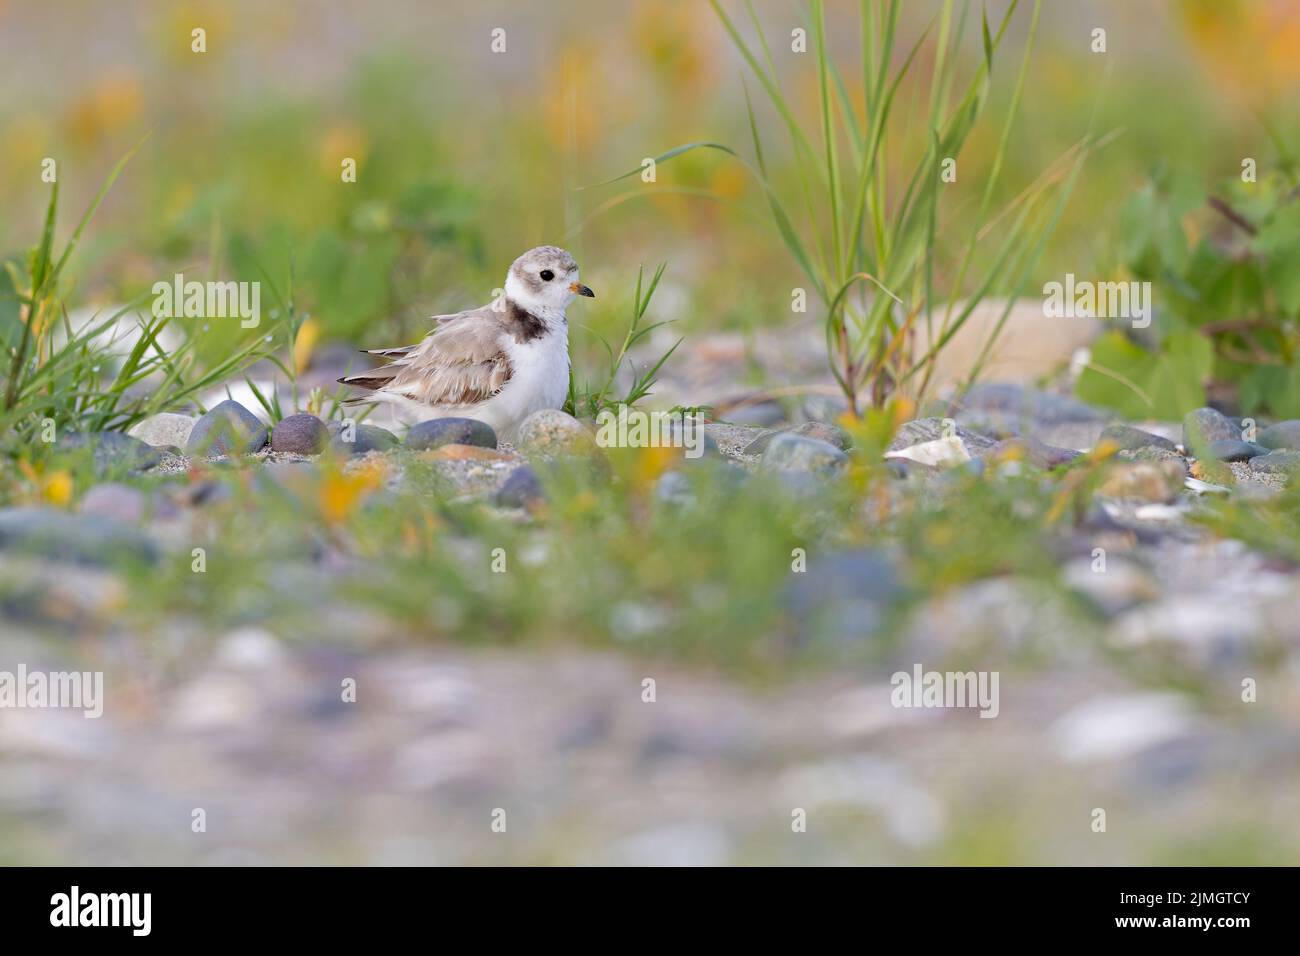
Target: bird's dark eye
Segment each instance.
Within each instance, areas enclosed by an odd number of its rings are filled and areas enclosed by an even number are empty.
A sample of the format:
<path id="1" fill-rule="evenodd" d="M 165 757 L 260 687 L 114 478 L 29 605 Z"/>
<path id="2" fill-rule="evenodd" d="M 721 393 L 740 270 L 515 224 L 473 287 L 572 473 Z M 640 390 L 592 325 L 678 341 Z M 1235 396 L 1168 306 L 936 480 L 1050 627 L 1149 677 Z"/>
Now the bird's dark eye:
<path id="1" fill-rule="evenodd" d="M 540 271 L 540 278 L 544 281 L 551 281 L 554 277 L 554 271 L 547 269 Z"/>

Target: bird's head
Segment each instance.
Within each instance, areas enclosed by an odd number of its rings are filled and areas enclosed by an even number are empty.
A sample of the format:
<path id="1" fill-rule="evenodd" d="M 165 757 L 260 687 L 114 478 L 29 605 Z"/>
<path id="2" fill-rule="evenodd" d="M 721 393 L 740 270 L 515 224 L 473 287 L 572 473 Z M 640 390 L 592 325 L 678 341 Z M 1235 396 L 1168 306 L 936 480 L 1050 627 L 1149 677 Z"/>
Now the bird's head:
<path id="1" fill-rule="evenodd" d="M 563 311 L 576 295 L 594 297 L 592 290 L 580 282 L 577 263 L 569 252 L 554 246 L 539 246 L 526 252 L 513 262 L 508 272 L 504 288 L 507 297 L 525 310 L 537 314 L 547 311 Z"/>

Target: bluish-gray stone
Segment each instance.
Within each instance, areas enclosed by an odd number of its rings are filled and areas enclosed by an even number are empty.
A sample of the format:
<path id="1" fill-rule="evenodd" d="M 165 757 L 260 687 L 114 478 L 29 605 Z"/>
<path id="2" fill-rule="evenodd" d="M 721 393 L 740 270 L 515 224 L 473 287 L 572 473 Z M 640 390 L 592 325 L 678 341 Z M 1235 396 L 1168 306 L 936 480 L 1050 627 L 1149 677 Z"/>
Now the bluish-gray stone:
<path id="1" fill-rule="evenodd" d="M 1134 450 L 1147 447 L 1156 447 L 1172 452 L 1176 451 L 1175 443 L 1160 436 L 1127 425 L 1118 424 L 1108 426 L 1102 430 L 1098 443 L 1105 441 L 1117 445 L 1119 450 Z"/>
<path id="2" fill-rule="evenodd" d="M 777 471 L 792 471 L 825 474 L 839 472 L 847 465 L 848 457 L 843 451 L 828 442 L 790 433 L 780 433 L 773 437 L 763 454 L 762 463 L 764 468 Z"/>
<path id="3" fill-rule="evenodd" d="M 1241 429 L 1229 418 L 1214 408 L 1202 407 L 1187 414 L 1183 420 L 1183 447 L 1191 454 L 1196 454 L 1201 448 L 1217 441 L 1238 440 L 1242 438 Z"/>
<path id="4" fill-rule="evenodd" d="M 103 475 L 117 471 L 142 471 L 151 468 L 161 460 L 161 453 L 142 441 L 127 434 L 119 432 L 104 432 L 88 433 L 70 432 L 59 438 L 58 447 L 62 450 L 77 450 L 90 448 L 93 458 L 93 464 L 96 474 Z"/>
<path id="5" fill-rule="evenodd" d="M 391 432 L 381 427 L 363 423 L 355 424 L 350 430 L 340 422 L 332 422 L 327 426 L 331 436 L 330 447 L 333 451 L 341 454 L 360 455 L 374 451 L 385 452 L 399 445 L 399 439 Z"/>
<path id="6" fill-rule="evenodd" d="M 1270 426 L 1262 430 L 1258 436 L 1258 443 L 1268 449 L 1300 450 L 1300 420 L 1286 420 Z"/>
<path id="7" fill-rule="evenodd" d="M 1222 439 L 1210 442 L 1206 447 L 1206 453 L 1208 457 L 1227 462 L 1237 462 L 1246 461 L 1267 453 L 1268 449 L 1256 444 L 1238 440 Z"/>
<path id="8" fill-rule="evenodd" d="M 1111 415 L 1071 397 L 1054 394 L 1012 383 L 982 383 L 974 386 L 957 402 L 939 406 L 931 413 L 940 418 L 953 417 L 958 423 L 982 434 L 998 437 L 1033 436 L 1046 439 L 1044 431 L 1066 425 L 1096 424 L 1105 422 Z"/>
<path id="9" fill-rule="evenodd" d="M 87 491 L 80 504 L 80 513 L 84 515 L 95 515 L 117 520 L 130 524 L 138 524 L 146 514 L 149 502 L 145 494 L 139 489 L 117 482 L 107 482 L 93 486 Z"/>
<path id="10" fill-rule="evenodd" d="M 0 550 L 83 565 L 108 565 L 124 561 L 152 562 L 157 556 L 157 548 L 147 534 L 124 522 L 98 514 L 73 514 L 49 508 L 19 507 L 0 509 Z"/>
<path id="11" fill-rule="evenodd" d="M 774 401 L 763 401 L 728 410 L 721 418 L 729 424 L 768 427 L 772 427 L 778 425 L 786 420 L 786 413 L 780 404 Z"/>
<path id="12" fill-rule="evenodd" d="M 895 563 L 881 551 L 856 550 L 829 554 L 808 553 L 803 571 L 791 571 L 782 601 L 792 618 L 801 639 L 822 638 L 838 645 L 858 643 L 875 635 L 885 622 L 889 609 L 903 594 L 903 586 Z"/>
<path id="13" fill-rule="evenodd" d="M 1250 462 L 1251 469 L 1258 472 L 1269 474 L 1293 475 L 1300 471 L 1300 451 L 1284 450 L 1274 450 L 1267 454 L 1255 457 Z"/>
<path id="14" fill-rule="evenodd" d="M 851 438 L 841 427 L 820 422 L 806 422 L 794 427 L 765 433 L 748 444 L 741 453 L 747 455 L 761 455 L 778 434 L 791 434 L 825 441 L 846 452 L 851 446 Z"/>
<path id="15" fill-rule="evenodd" d="M 268 438 L 268 428 L 251 412 L 233 400 L 225 400 L 213 407 L 196 423 L 187 440 L 185 448 L 186 455 L 192 457 L 209 457 L 252 454 L 258 452 L 266 445 Z"/>
<path id="16" fill-rule="evenodd" d="M 495 494 L 493 500 L 497 506 L 512 508 L 530 508 L 545 501 L 545 494 L 536 472 L 530 466 L 524 465 L 513 469 Z"/>
<path id="17" fill-rule="evenodd" d="M 406 437 L 406 446 L 416 451 L 436 448 L 451 444 L 460 444 L 488 448 L 497 448 L 497 437 L 495 432 L 487 423 L 469 418 L 440 418 L 418 423 L 411 427 Z"/>
<path id="18" fill-rule="evenodd" d="M 666 504 L 680 506 L 688 506 L 695 503 L 696 498 L 688 476 L 677 470 L 670 470 L 661 475 L 655 484 L 655 499 Z"/>

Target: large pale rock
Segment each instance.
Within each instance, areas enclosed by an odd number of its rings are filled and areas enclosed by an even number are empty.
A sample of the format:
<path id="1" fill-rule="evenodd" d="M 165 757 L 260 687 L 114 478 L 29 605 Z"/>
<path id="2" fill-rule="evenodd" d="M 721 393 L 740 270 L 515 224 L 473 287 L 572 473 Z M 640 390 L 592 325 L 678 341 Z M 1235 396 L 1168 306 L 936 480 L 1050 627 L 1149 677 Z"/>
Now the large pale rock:
<path id="1" fill-rule="evenodd" d="M 183 449 L 198 419 L 194 416 L 171 413 L 159 413 L 142 420 L 127 430 L 128 434 L 153 447 L 163 447 L 172 446 Z"/>
<path id="2" fill-rule="evenodd" d="M 599 451 L 594 434 L 584 425 L 573 417 L 558 409 L 543 409 L 532 414 L 520 425 L 515 436 L 515 446 L 529 458 L 548 459 L 571 456 L 593 456 Z"/>

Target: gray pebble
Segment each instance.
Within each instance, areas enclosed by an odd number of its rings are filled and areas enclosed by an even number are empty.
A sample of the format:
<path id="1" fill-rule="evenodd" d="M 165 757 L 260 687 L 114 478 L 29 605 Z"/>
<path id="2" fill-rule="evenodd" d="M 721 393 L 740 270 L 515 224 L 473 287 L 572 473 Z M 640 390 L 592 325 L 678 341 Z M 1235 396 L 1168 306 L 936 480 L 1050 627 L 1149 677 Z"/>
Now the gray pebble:
<path id="1" fill-rule="evenodd" d="M 255 454 L 266 445 L 268 438 L 268 428 L 251 412 L 233 400 L 225 400 L 213 407 L 196 423 L 187 440 L 185 447 L 186 455 L 192 457 L 213 457 L 227 455 Z"/>
<path id="2" fill-rule="evenodd" d="M 1268 449 L 1300 450 L 1300 420 L 1286 420 L 1270 426 L 1262 430 L 1258 436 L 1258 444 Z"/>
<path id="3" fill-rule="evenodd" d="M 1241 429 L 1230 419 L 1214 408 L 1202 407 L 1187 414 L 1183 420 L 1183 446 L 1190 453 L 1204 445 L 1218 441 L 1241 440 Z"/>
<path id="4" fill-rule="evenodd" d="M 0 551 L 9 551 L 83 565 L 108 565 L 123 559 L 148 562 L 157 559 L 157 548 L 147 534 L 122 521 L 96 514 L 73 514 L 49 508 L 21 507 L 0 509 Z"/>
<path id="5" fill-rule="evenodd" d="M 1209 442 L 1206 448 L 1206 454 L 1210 457 L 1221 461 L 1230 462 L 1246 461 L 1267 453 L 1268 449 L 1255 444 L 1238 440 L 1226 439 Z"/>
<path id="6" fill-rule="evenodd" d="M 331 436 L 330 445 L 331 450 L 339 454 L 361 455 L 374 451 L 385 452 L 399 445 L 399 439 L 391 432 L 381 427 L 362 423 L 356 424 L 350 429 L 340 422 L 330 422 L 327 427 Z"/>
<path id="7" fill-rule="evenodd" d="M 329 433 L 324 422 L 312 414 L 301 413 L 285 417 L 275 425 L 271 432 L 270 443 L 273 451 L 303 455 L 315 455 L 324 450 L 329 440 Z"/>
<path id="8" fill-rule="evenodd" d="M 1254 471 L 1265 474 L 1291 475 L 1300 472 L 1300 451 L 1282 450 L 1275 450 L 1267 454 L 1255 457 L 1250 462 L 1250 466 Z"/>
<path id="9" fill-rule="evenodd" d="M 770 470 L 821 473 L 832 473 L 840 471 L 847 465 L 848 457 L 843 451 L 828 442 L 789 433 L 779 433 L 773 437 L 763 454 L 762 461 L 763 467 Z"/>
<path id="10" fill-rule="evenodd" d="M 492 427 L 478 420 L 469 418 L 440 418 L 418 423 L 411 427 L 406 437 L 406 446 L 413 450 L 423 450 L 436 448 L 451 444 L 460 444 L 488 448 L 497 448 L 497 437 Z"/>
<path id="11" fill-rule="evenodd" d="M 96 475 L 104 475 L 117 471 L 142 471 L 153 467 L 161 461 L 161 453 L 144 442 L 125 433 L 114 432 L 81 433 L 71 432 L 63 435 L 58 442 L 58 447 L 63 450 L 91 449 Z"/>
<path id="12" fill-rule="evenodd" d="M 1157 435 L 1126 425 L 1110 425 L 1101 432 L 1099 442 L 1106 441 L 1117 445 L 1120 450 L 1135 450 L 1147 447 L 1155 447 L 1171 452 L 1176 452 L 1175 443 Z"/>
<path id="13" fill-rule="evenodd" d="M 497 506 L 512 508 L 529 508 L 545 501 L 545 494 L 535 471 L 527 465 L 515 468 L 507 477 L 495 494 L 493 500 Z"/>

